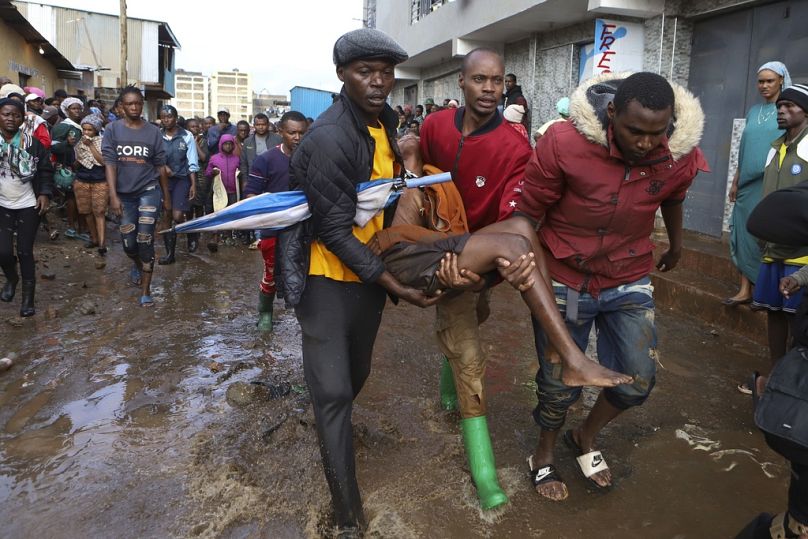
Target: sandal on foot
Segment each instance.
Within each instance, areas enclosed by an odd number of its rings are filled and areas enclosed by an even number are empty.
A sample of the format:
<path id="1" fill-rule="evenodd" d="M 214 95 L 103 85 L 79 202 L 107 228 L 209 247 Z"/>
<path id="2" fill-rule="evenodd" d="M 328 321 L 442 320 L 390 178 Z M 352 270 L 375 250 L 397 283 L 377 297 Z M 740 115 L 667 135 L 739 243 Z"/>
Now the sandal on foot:
<path id="1" fill-rule="evenodd" d="M 554 465 L 550 464 L 534 469 L 533 460 L 533 455 L 530 455 L 527 459 L 531 480 L 535 490 L 538 487 L 550 482 L 559 482 L 564 488 L 564 494 L 562 498 L 554 499 L 547 497 L 540 493 L 539 494 L 552 501 L 561 501 L 566 500 L 569 494 L 565 483 Z"/>
<path id="2" fill-rule="evenodd" d="M 748 382 L 744 382 L 744 383 L 739 384 L 735 387 L 739 392 L 745 395 L 753 395 L 753 392 L 751 388 L 748 384 Z"/>
<path id="3" fill-rule="evenodd" d="M 576 460 L 579 469 L 585 479 L 594 487 L 599 490 L 607 490 L 611 489 L 612 485 L 602 485 L 593 480 L 592 476 L 602 471 L 608 470 L 609 468 L 601 452 L 596 450 L 583 454 L 583 450 L 575 440 L 571 429 L 564 432 L 563 439 L 566 445 L 578 453 Z"/>
<path id="4" fill-rule="evenodd" d="M 133 267 L 129 273 L 129 283 L 134 286 L 140 286 L 142 281 L 142 273 L 137 267 Z"/>
<path id="5" fill-rule="evenodd" d="M 149 295 L 144 295 L 139 298 L 139 303 L 141 307 L 152 307 L 154 304 L 153 298 Z"/>

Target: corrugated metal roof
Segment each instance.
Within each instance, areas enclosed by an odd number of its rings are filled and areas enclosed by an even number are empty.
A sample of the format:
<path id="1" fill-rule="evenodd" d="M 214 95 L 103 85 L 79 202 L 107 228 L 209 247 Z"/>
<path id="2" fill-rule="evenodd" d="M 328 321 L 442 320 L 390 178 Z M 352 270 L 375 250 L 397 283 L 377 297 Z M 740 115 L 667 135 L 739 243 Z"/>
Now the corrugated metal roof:
<path id="1" fill-rule="evenodd" d="M 160 44 L 171 46 L 177 48 L 182 48 L 172 29 L 166 22 L 158 20 L 133 17 L 128 17 L 128 20 L 135 20 L 155 23 L 160 26 L 159 35 Z M 29 0 L 14 0 L 13 3 L 17 5 L 21 12 L 25 15 L 25 7 L 28 3 L 33 4 L 62 9 L 60 6 L 51 6 L 44 0 L 37 0 L 33 2 L 29 2 Z M 107 12 L 95 11 L 96 14 L 110 16 L 118 18 L 120 13 L 114 12 Z"/>
<path id="2" fill-rule="evenodd" d="M 53 40 L 56 47 L 70 61 L 77 66 L 105 71 L 102 75 L 106 78 L 118 77 L 120 73 L 120 27 L 119 16 L 54 6 L 20 2 L 16 5 L 27 14 L 29 19 L 47 27 L 47 18 L 52 20 L 52 29 L 55 34 Z M 127 17 L 128 59 L 128 79 L 145 83 L 159 83 L 159 45 L 160 39 L 159 22 Z"/>
<path id="3" fill-rule="evenodd" d="M 0 0 L 0 19 L 13 28 L 29 43 L 40 46 L 44 52 L 42 56 L 53 64 L 57 69 L 70 70 L 74 70 L 77 68 L 66 58 L 60 53 L 58 47 L 53 44 L 44 37 L 9 0 Z"/>

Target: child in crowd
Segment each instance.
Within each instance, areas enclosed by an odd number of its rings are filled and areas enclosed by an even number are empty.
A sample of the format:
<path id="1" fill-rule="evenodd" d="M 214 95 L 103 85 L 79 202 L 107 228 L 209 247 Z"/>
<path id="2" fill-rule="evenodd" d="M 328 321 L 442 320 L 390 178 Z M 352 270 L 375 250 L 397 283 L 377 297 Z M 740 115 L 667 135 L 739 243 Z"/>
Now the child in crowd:
<path id="1" fill-rule="evenodd" d="M 231 205 L 239 200 L 239 190 L 237 174 L 239 170 L 240 159 L 235 152 L 235 137 L 228 134 L 223 134 L 218 143 L 219 153 L 211 156 L 207 166 L 205 174 L 212 179 L 220 173 L 222 182 L 227 193 L 227 206 Z M 213 252 L 217 251 L 216 242 L 208 245 L 209 250 Z M 214 240 L 218 243 L 218 237 L 214 236 Z"/>

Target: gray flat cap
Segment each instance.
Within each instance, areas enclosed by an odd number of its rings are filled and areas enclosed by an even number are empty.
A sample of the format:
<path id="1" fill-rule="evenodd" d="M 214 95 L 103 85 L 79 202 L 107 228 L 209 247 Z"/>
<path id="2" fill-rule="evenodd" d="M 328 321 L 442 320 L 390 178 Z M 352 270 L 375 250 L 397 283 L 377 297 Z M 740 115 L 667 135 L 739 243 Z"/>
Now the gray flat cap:
<path id="1" fill-rule="evenodd" d="M 355 60 L 377 58 L 389 58 L 397 64 L 406 61 L 409 55 L 388 35 L 378 30 L 370 28 L 362 28 L 343 34 L 335 43 L 333 53 L 333 61 L 336 66 L 343 66 Z"/>

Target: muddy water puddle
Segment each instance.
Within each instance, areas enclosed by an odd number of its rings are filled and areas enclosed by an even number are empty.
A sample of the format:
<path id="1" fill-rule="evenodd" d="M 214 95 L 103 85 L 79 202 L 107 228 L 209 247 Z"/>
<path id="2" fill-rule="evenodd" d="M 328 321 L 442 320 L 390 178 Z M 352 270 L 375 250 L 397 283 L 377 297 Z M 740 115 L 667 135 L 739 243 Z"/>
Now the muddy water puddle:
<path id="1" fill-rule="evenodd" d="M 155 270 L 155 309 L 136 307 L 137 291 L 124 285 L 128 268 L 118 248 L 112 249 L 104 269 L 95 270 L 93 257 L 66 241 L 49 245 L 40 263 L 61 269 L 54 280 L 40 283 L 37 316 L 18 327 L 4 324 L 17 306 L 0 305 L 1 352 L 17 352 L 17 365 L 0 376 L 0 517 L 4 537 L 314 537 L 329 530 L 328 494 L 322 474 L 313 417 L 302 376 L 299 330 L 292 313 L 276 303 L 276 329 L 272 337 L 258 337 L 253 326 L 260 262 L 257 252 L 225 247 L 216 255 L 182 253 L 176 265 Z M 669 313 L 660 313 L 660 369 L 656 390 L 646 405 L 630 412 L 605 430 L 601 446 L 616 476 L 616 487 L 608 494 L 591 492 L 574 467 L 574 454 L 559 446 L 558 465 L 570 488 L 570 500 L 559 505 L 539 500 L 527 481 L 525 460 L 537 438 L 533 422 L 535 358 L 529 319 L 517 296 L 504 288 L 495 290 L 492 319 L 483 326 L 488 363 L 489 419 L 500 479 L 512 502 L 504 510 L 480 512 L 462 447 L 457 414 L 441 411 L 437 400 L 438 356 L 431 334 L 433 313 L 388 305 L 375 350 L 373 372 L 354 409 L 358 472 L 373 537 L 646 537 L 675 538 L 730 537 L 758 512 L 784 508 L 788 473 L 783 460 L 768 450 L 752 424 L 749 401 L 734 390 L 734 384 L 761 362 L 759 350 L 730 336 L 712 336 L 708 330 Z M 578 425 L 596 394 L 590 390 L 570 412 L 569 425 Z M 82 315 L 81 302 L 90 299 L 96 314 Z"/>

